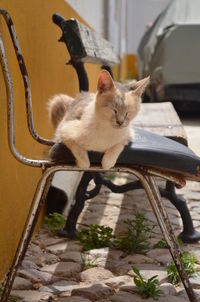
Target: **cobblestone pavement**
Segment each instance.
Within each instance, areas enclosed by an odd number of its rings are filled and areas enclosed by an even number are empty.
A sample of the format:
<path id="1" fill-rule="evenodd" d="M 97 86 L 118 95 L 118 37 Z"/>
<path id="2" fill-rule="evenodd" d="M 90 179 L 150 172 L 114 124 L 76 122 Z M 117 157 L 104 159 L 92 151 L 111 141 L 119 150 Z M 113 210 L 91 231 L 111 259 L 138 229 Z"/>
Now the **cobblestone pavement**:
<path id="1" fill-rule="evenodd" d="M 150 243 L 151 247 L 146 254 L 136 254 L 128 255 L 118 250 L 106 248 L 90 250 L 85 257 L 96 263 L 96 267 L 87 269 L 83 269 L 83 260 L 84 254 L 80 245 L 77 241 L 71 241 L 51 235 L 42 227 L 40 231 L 31 244 L 17 275 L 11 295 L 18 297 L 19 301 L 29 302 L 46 301 L 71 302 L 89 302 L 93 301 L 102 302 L 139 302 L 144 301 L 139 295 L 133 280 L 132 264 L 138 267 L 143 277 L 148 278 L 154 275 L 158 275 L 160 287 L 165 295 L 158 300 L 162 302 L 184 302 L 189 301 L 183 288 L 181 285 L 176 287 L 168 282 L 166 271 L 166 264 L 171 261 L 171 257 L 167 249 L 153 248 L 153 245 L 162 238 L 159 227 L 157 225 L 153 232 L 153 236 Z M 156 224 L 156 220 L 143 190 L 137 190 L 123 194 L 115 194 L 104 188 L 99 195 L 92 200 L 87 201 L 84 210 L 81 215 L 78 222 L 79 228 L 85 227 L 90 224 L 97 224 L 109 226 L 113 229 L 116 235 L 123 233 L 126 227 L 124 220 L 128 218 L 132 218 L 133 213 L 137 211 L 144 214 L 152 224 Z M 196 230 L 200 231 L 200 208 L 199 204 L 200 198 L 200 183 L 189 182 L 186 186 L 177 192 L 186 198 L 193 220 Z M 176 235 L 181 231 L 181 220 L 177 211 L 169 201 L 162 199 L 168 213 Z M 200 266 L 200 243 L 198 244 L 184 244 L 181 246 L 182 250 L 189 251 L 196 255 L 196 266 L 198 270 Z M 200 274 L 194 278 L 190 278 L 199 299 L 200 297 Z M 117 175 L 114 182 L 118 184 L 123 184 L 130 180 L 125 173 L 124 175 Z M 151 302 L 155 300 L 150 298 L 147 301 Z"/>

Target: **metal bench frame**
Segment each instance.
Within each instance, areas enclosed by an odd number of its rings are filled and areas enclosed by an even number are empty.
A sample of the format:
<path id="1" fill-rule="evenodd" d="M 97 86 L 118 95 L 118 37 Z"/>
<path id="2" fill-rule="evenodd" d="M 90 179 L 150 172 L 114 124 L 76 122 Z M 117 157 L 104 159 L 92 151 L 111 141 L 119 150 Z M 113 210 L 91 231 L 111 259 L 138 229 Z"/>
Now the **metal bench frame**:
<path id="1" fill-rule="evenodd" d="M 2 39 L 0 35 L 0 57 L 8 98 L 8 122 L 9 144 L 10 150 L 12 154 L 17 160 L 23 164 L 34 167 L 40 167 L 43 173 L 38 183 L 27 219 L 14 257 L 13 262 L 5 279 L 3 291 L 0 302 L 7 302 L 16 274 L 18 268 L 23 259 L 29 243 L 41 209 L 44 203 L 54 173 L 58 171 L 82 171 L 75 166 L 62 165 L 56 164 L 44 159 L 39 160 L 28 158 L 19 153 L 16 147 L 15 142 L 14 113 L 14 100 L 12 83 L 10 75 L 6 56 Z M 132 174 L 136 176 L 142 185 L 146 193 L 161 230 L 169 248 L 169 250 L 175 263 L 186 291 L 191 302 L 197 301 L 196 297 L 190 283 L 187 275 L 181 263 L 179 246 L 171 225 L 167 214 L 163 205 L 159 189 L 155 182 L 154 177 L 159 176 L 166 180 L 174 183 L 179 187 L 184 186 L 186 180 L 176 175 L 169 175 L 158 170 L 151 169 L 147 167 L 121 167 L 116 165 L 114 168 L 109 170 L 115 172 L 124 172 Z M 13 43 L 24 82 L 26 100 L 27 118 L 28 126 L 30 133 L 35 140 L 42 144 L 53 145 L 53 142 L 39 136 L 34 129 L 32 110 L 31 93 L 29 80 L 13 23 L 7 11 L 1 9 L 0 13 L 4 18 L 8 26 Z M 107 172 L 98 166 L 92 167 L 85 171 L 87 173 L 94 173 Z M 79 69 L 84 66 L 79 63 Z"/>

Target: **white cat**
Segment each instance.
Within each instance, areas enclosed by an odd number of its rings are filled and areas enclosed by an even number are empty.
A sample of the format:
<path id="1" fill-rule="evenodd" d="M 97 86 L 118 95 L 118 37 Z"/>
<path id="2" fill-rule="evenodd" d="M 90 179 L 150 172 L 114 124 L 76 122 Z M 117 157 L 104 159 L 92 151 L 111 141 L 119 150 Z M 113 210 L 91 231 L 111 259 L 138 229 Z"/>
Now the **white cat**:
<path id="1" fill-rule="evenodd" d="M 102 168 L 107 170 L 114 166 L 121 152 L 126 144 L 132 139 L 133 133 L 133 129 L 131 122 L 140 110 L 141 96 L 149 82 L 149 77 L 134 83 L 132 90 L 125 89 L 125 93 L 118 85 L 114 83 L 110 75 L 106 70 L 102 70 L 99 76 L 96 94 L 85 92 L 81 92 L 75 99 L 63 94 L 54 96 L 49 102 L 49 112 L 50 118 L 55 129 L 55 141 L 64 143 L 71 151 L 75 157 L 77 166 L 84 169 L 89 168 L 90 164 L 87 151 L 95 151 L 104 153 L 102 160 Z"/>

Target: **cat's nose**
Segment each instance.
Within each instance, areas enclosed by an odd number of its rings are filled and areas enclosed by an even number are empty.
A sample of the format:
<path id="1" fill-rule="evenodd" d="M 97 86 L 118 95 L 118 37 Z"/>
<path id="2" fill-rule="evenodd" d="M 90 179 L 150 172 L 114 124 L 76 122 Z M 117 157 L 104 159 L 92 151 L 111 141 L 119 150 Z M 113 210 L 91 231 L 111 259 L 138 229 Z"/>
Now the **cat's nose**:
<path id="1" fill-rule="evenodd" d="M 123 123 L 123 121 L 120 121 L 118 120 L 116 121 L 119 126 L 121 126 Z"/>

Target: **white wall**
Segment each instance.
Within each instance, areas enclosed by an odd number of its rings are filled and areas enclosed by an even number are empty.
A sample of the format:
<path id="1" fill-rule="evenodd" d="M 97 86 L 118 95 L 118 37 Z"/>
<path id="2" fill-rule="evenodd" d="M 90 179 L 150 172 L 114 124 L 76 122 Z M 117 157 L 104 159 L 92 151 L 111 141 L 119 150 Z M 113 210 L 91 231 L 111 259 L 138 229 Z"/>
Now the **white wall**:
<path id="1" fill-rule="evenodd" d="M 128 11 L 127 15 L 128 23 L 128 27 L 127 25 L 128 31 L 127 39 L 128 41 L 128 53 L 137 53 L 137 48 L 140 40 L 144 32 L 145 32 L 146 26 L 154 21 L 158 15 L 166 6 L 170 1 L 171 0 L 128 0 Z"/>
<path id="2" fill-rule="evenodd" d="M 137 48 L 140 40 L 146 28 L 146 25 L 154 21 L 157 16 L 166 6 L 171 0 L 64 0 L 69 4 L 100 34 L 104 37 L 105 29 L 105 22 L 108 14 L 108 38 L 114 46 L 116 51 L 121 54 L 125 52 L 130 54 L 137 53 Z M 108 7 L 108 11 L 104 10 Z"/>
<path id="3" fill-rule="evenodd" d="M 97 32 L 102 35 L 103 35 L 104 31 L 104 25 L 103 27 L 104 19 L 103 9 L 104 1 L 102 0 L 65 0 L 88 24 Z"/>
<path id="4" fill-rule="evenodd" d="M 127 0 L 109 0 L 109 5 L 108 7 L 109 11 L 108 16 L 109 14 L 108 20 L 109 18 L 108 27 L 108 39 L 113 45 L 115 49 L 121 56 L 122 58 L 123 54 L 123 53 L 127 53 L 128 44 L 127 35 Z"/>

